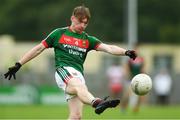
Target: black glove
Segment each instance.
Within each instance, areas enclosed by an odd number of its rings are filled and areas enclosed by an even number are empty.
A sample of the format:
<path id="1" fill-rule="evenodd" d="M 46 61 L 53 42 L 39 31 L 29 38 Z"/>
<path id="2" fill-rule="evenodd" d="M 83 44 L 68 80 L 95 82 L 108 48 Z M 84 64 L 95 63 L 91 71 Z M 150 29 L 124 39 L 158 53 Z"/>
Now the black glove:
<path id="1" fill-rule="evenodd" d="M 125 55 L 130 57 L 131 59 L 135 60 L 137 56 L 136 51 L 132 50 L 127 50 L 125 53 Z"/>
<path id="2" fill-rule="evenodd" d="M 8 72 L 4 74 L 5 78 L 6 79 L 9 75 L 9 79 L 8 77 L 9 81 L 13 75 L 14 79 L 16 79 L 16 75 L 15 77 L 16 72 L 20 69 L 22 65 L 18 62 L 16 63 L 15 64 L 15 65 L 11 67 L 10 67 Z"/>

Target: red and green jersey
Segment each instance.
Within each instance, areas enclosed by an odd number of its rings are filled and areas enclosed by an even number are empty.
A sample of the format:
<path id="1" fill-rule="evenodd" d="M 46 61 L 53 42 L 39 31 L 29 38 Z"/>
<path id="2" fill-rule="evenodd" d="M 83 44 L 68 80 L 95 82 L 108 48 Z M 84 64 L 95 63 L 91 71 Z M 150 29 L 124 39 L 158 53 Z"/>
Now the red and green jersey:
<path id="1" fill-rule="evenodd" d="M 129 59 L 128 63 L 130 71 L 130 73 L 131 77 L 132 77 L 145 71 L 142 71 L 142 70 L 144 66 L 144 59 L 143 58 L 139 56 L 139 58 L 138 56 L 135 60 Z"/>
<path id="2" fill-rule="evenodd" d="M 67 27 L 63 28 L 59 28 L 53 31 L 48 35 L 46 39 L 42 41 L 42 44 L 47 48 L 54 48 L 55 56 L 55 62 L 56 68 L 64 66 L 69 66 L 74 68 L 81 72 L 83 75 L 83 64 L 86 58 L 87 54 L 90 50 L 95 50 L 101 42 L 101 41 L 96 38 L 97 37 L 89 36 L 86 32 L 82 32 L 81 34 L 73 32 Z"/>

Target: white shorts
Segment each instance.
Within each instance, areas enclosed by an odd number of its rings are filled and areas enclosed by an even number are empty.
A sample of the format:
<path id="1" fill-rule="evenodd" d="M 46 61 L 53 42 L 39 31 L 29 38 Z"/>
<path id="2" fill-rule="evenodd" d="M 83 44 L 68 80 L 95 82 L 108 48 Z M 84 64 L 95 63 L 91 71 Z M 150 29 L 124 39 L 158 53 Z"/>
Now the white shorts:
<path id="1" fill-rule="evenodd" d="M 85 80 L 82 74 L 77 70 L 72 67 L 61 67 L 57 68 L 55 73 L 55 77 L 58 87 L 62 89 L 65 93 L 66 99 L 67 100 L 68 100 L 76 96 L 76 95 L 69 94 L 65 92 L 65 90 L 69 79 L 73 78 L 77 78 L 84 84 L 85 84 Z"/>

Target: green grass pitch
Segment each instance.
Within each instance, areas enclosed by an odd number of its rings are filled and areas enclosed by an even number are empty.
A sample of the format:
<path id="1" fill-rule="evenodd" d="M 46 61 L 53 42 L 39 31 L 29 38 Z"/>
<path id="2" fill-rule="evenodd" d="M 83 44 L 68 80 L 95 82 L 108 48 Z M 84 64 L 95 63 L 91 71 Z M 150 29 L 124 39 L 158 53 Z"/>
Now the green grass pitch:
<path id="1" fill-rule="evenodd" d="M 83 113 L 83 119 L 180 119 L 180 105 L 175 105 L 173 106 L 142 106 L 139 112 L 140 113 L 133 113 L 130 108 L 125 112 L 127 113 L 122 113 L 119 108 L 119 107 L 108 109 L 103 113 L 100 115 L 95 114 L 93 109 L 91 107 L 87 106 L 85 106 Z M 67 105 L 14 105 L 12 106 L 0 105 L 0 119 L 67 119 L 68 115 L 68 109 Z"/>

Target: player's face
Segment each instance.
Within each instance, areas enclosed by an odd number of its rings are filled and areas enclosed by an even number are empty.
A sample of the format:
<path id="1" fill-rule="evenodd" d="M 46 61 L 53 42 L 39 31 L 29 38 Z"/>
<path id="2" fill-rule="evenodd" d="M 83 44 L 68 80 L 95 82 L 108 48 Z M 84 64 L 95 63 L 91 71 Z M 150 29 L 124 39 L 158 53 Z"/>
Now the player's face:
<path id="1" fill-rule="evenodd" d="M 80 32 L 84 31 L 88 24 L 88 19 L 86 18 L 80 20 L 74 16 L 72 16 L 71 20 L 72 22 L 71 29 L 79 33 L 82 33 Z"/>

